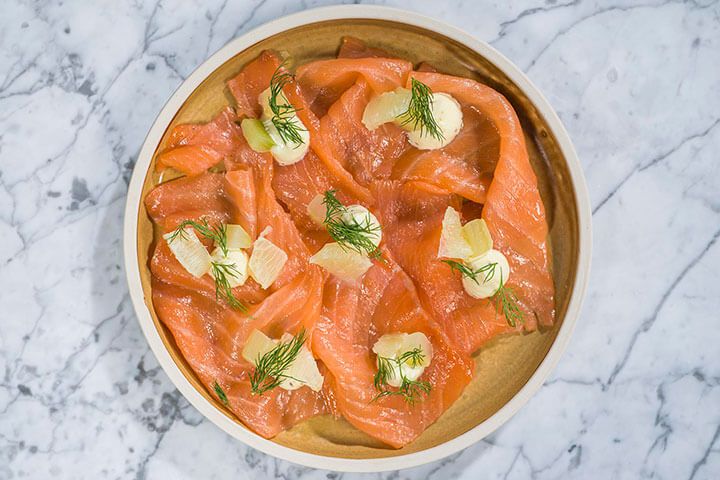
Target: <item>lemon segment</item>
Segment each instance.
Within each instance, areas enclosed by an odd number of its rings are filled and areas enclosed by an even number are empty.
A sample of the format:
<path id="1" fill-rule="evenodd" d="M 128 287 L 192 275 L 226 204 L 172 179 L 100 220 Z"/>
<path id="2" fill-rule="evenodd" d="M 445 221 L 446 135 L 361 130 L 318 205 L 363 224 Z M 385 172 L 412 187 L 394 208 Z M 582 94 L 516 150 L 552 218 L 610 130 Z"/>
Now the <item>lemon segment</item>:
<path id="1" fill-rule="evenodd" d="M 307 213 L 311 220 L 319 226 L 323 226 L 326 218 L 327 209 L 324 203 L 324 195 L 318 194 L 308 203 L 307 208 Z"/>
<path id="2" fill-rule="evenodd" d="M 332 274 L 343 280 L 350 282 L 356 280 L 364 274 L 372 265 L 372 261 L 365 256 L 355 251 L 344 248 L 336 242 L 331 242 L 326 244 L 314 255 L 310 258 L 310 262 L 320 266 Z"/>
<path id="3" fill-rule="evenodd" d="M 442 258 L 465 259 L 471 257 L 473 253 L 472 249 L 470 245 L 463 234 L 463 230 L 459 213 L 451 207 L 447 207 L 442 223 L 442 229 L 438 252 L 438 257 Z"/>
<path id="4" fill-rule="evenodd" d="M 297 356 L 284 373 L 286 377 L 282 382 L 279 387 L 288 390 L 295 390 L 303 386 L 307 386 L 312 390 L 317 392 L 321 390 L 324 379 L 317 366 L 317 362 L 305 343 L 301 348 Z M 280 341 L 284 343 L 290 342 L 293 337 L 289 333 L 285 333 Z"/>
<path id="5" fill-rule="evenodd" d="M 211 258 L 207 250 L 197 236 L 194 229 L 190 227 L 185 227 L 181 233 L 177 234 L 173 232 L 163 235 L 171 251 L 181 265 L 192 275 L 198 278 L 201 277 L 210 270 Z"/>
<path id="6" fill-rule="evenodd" d="M 228 249 L 242 249 L 249 248 L 252 244 L 252 239 L 245 229 L 241 225 L 233 224 L 226 224 L 226 239 L 227 237 L 226 245 Z"/>
<path id="7" fill-rule="evenodd" d="M 253 365 L 256 366 L 259 359 L 274 348 L 278 342 L 268 337 L 257 329 L 254 329 L 250 334 L 242 351 L 241 354 L 244 359 Z"/>
<path id="8" fill-rule="evenodd" d="M 262 153 L 270 151 L 275 145 L 275 143 L 268 133 L 262 121 L 258 119 L 246 118 L 241 121 L 241 128 L 244 136 L 248 144 L 254 151 Z"/>
<path id="9" fill-rule="evenodd" d="M 324 379 L 318 369 L 316 361 L 307 346 L 303 345 L 300 349 L 297 356 L 283 373 L 285 377 L 280 384 L 279 387 L 285 390 L 295 390 L 306 385 L 314 391 L 321 391 Z M 257 366 L 257 362 L 266 354 L 272 350 L 280 343 L 290 343 L 294 337 L 288 333 L 284 334 L 279 341 L 270 338 L 255 328 L 249 336 L 241 354 L 243 358 L 254 366 Z"/>
<path id="10" fill-rule="evenodd" d="M 465 224 L 462 228 L 462 232 L 465 239 L 471 247 L 473 256 L 481 255 L 487 252 L 493 248 L 493 242 L 488 228 L 486 222 L 482 219 L 475 219 Z"/>
<path id="11" fill-rule="evenodd" d="M 366 128 L 371 131 L 376 129 L 382 124 L 395 121 L 397 117 L 407 111 L 410 103 L 411 95 L 410 90 L 400 87 L 395 90 L 390 92 L 386 92 L 373 98 L 366 107 L 363 114 L 362 121 Z"/>
<path id="12" fill-rule="evenodd" d="M 287 253 L 263 236 L 260 236 L 254 243 L 252 252 L 249 262 L 249 272 L 252 277 L 263 289 L 267 289 L 279 276 L 288 258 Z"/>

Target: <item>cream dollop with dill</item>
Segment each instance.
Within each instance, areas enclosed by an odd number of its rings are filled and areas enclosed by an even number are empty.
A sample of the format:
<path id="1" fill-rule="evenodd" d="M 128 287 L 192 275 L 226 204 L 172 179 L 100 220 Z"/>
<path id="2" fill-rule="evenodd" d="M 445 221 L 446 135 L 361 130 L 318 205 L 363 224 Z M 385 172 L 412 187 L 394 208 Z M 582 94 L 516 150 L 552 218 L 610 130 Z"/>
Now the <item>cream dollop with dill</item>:
<path id="1" fill-rule="evenodd" d="M 484 254 L 470 258 L 467 262 L 468 269 L 473 272 L 471 275 L 463 275 L 462 280 L 463 286 L 465 290 L 470 296 L 480 299 L 489 298 L 495 295 L 498 290 L 503 284 L 507 282 L 510 276 L 510 268 L 506 258 L 500 251 L 491 249 Z"/>
<path id="2" fill-rule="evenodd" d="M 511 273 L 508 260 L 502 252 L 493 248 L 493 241 L 485 221 L 481 219 L 474 220 L 462 226 L 459 212 L 448 206 L 443 220 L 438 252 L 438 257 L 454 271 L 461 275 L 463 288 L 468 295 L 477 299 L 489 299 L 495 303 L 496 311 L 504 316 L 508 324 L 513 327 L 524 321 L 524 315 L 514 290 L 507 285 Z"/>
<path id="3" fill-rule="evenodd" d="M 334 241 L 326 244 L 310 258 L 310 262 L 320 266 L 340 279 L 351 282 L 358 280 L 373 264 L 371 259 L 383 260 L 379 246 L 382 239 L 382 228 L 376 216 L 365 207 L 357 204 L 346 206 L 342 204 L 336 196 L 334 190 L 328 190 L 324 194 L 316 196 L 307 206 L 307 214 L 313 222 L 325 228 L 329 235 Z"/>
<path id="4" fill-rule="evenodd" d="M 372 349 L 377 356 L 376 360 L 377 372 L 374 378 L 374 385 L 378 393 L 375 399 L 397 395 L 402 396 L 407 402 L 413 403 L 431 392 L 432 385 L 428 382 L 420 379 L 425 370 L 431 363 L 433 355 L 432 345 L 426 335 L 421 332 L 413 333 L 396 333 L 384 334 L 377 340 Z"/>
<path id="5" fill-rule="evenodd" d="M 277 163 L 284 166 L 296 163 L 303 159 L 309 149 L 310 133 L 304 124 L 297 115 L 295 109 L 291 105 L 281 90 L 277 93 L 277 99 L 273 103 L 273 89 L 270 87 L 260 94 L 259 101 L 263 109 L 262 121 L 267 133 L 273 142 L 270 151 Z"/>
<path id="6" fill-rule="evenodd" d="M 208 273 L 213 279 L 215 284 L 215 294 L 218 301 L 222 300 L 232 308 L 243 312 L 247 311 L 247 307 L 234 296 L 233 288 L 243 285 L 248 277 L 248 255 L 240 248 L 249 245 L 250 238 L 247 232 L 239 225 L 220 223 L 212 226 L 205 218 L 198 220 L 186 220 L 180 223 L 174 231 L 168 233 L 163 236 L 171 251 L 178 261 L 189 273 L 198 278 Z M 197 234 L 214 243 L 215 247 L 211 255 L 207 250 L 204 244 L 198 238 Z"/>
<path id="7" fill-rule="evenodd" d="M 429 87 L 416 79 L 411 78 L 411 89 L 399 88 L 391 92 L 386 92 L 376 97 L 369 102 L 364 112 L 362 121 L 368 130 L 373 130 L 386 122 L 394 122 L 406 130 L 409 142 L 418 149 L 427 150 L 438 149 L 448 145 L 457 135 L 463 126 L 463 118 L 461 106 L 452 96 L 446 93 L 433 93 Z"/>
<path id="8" fill-rule="evenodd" d="M 278 340 L 272 339 L 256 329 L 251 332 L 242 352 L 243 358 L 254 366 L 254 370 L 250 374 L 251 389 L 254 394 L 259 395 L 278 387 L 285 390 L 294 390 L 306 386 L 314 391 L 321 391 L 324 379 L 318 368 L 317 363 L 306 344 L 306 334 L 304 329 L 294 335 L 286 333 Z"/>

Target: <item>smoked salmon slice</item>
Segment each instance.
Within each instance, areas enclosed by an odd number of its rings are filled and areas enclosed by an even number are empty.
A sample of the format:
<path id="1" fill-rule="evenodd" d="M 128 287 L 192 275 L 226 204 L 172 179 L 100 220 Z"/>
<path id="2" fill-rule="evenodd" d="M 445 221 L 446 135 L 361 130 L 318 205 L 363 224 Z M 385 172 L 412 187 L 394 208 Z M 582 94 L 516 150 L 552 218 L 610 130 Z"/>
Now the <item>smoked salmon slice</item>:
<path id="1" fill-rule="evenodd" d="M 373 91 L 364 79 L 360 78 L 354 85 L 347 89 L 330 108 L 320 123 L 320 135 L 327 141 L 333 157 L 340 160 L 343 167 L 351 173 L 358 183 L 367 188 L 375 179 L 389 179 L 395 161 L 409 148 L 405 133 L 401 128 L 392 123 L 387 123 L 370 132 L 362 122 L 364 110 L 373 95 Z"/>
<path id="2" fill-rule="evenodd" d="M 338 51 L 337 58 L 397 58 L 386 51 L 382 49 L 368 46 L 365 42 L 355 37 L 349 36 L 344 36 L 341 41 L 341 45 Z"/>
<path id="3" fill-rule="evenodd" d="M 263 290 L 251 279 L 233 290 L 234 295 L 249 308 L 247 313 L 241 313 L 216 300 L 214 283 L 208 274 L 198 279 L 189 274 L 173 256 L 164 240 L 158 240 L 151 262 L 153 277 L 153 303 L 159 316 L 171 332 L 183 355 L 213 396 L 216 382 L 228 398 L 228 406 L 241 420 L 260 434 L 270 438 L 305 418 L 326 411 L 323 394 L 304 389 L 288 392 L 278 388 L 261 396 L 252 394 L 248 377 L 253 367 L 242 359 L 242 350 L 251 331 L 257 328 L 275 339 L 287 332 L 295 335 L 302 327 L 311 334 L 320 315 L 324 275 L 319 268 L 307 262 L 309 253 L 291 219 L 275 199 L 266 170 L 235 170 L 225 174 L 207 173 L 194 177 L 187 177 L 161 184 L 148 194 L 145 205 L 156 224 L 169 230 L 186 218 L 211 218 L 215 221 L 244 222 L 251 231 L 266 231 L 265 236 L 286 251 L 289 257 L 281 277 L 267 290 Z"/>
<path id="4" fill-rule="evenodd" d="M 334 395 L 338 410 L 352 425 L 393 447 L 400 447 L 412 441 L 442 414 L 460 395 L 472 376 L 473 365 L 470 358 L 457 352 L 428 314 L 421 307 L 412 282 L 398 266 L 388 260 L 387 264 L 377 263 L 366 273 L 361 282 L 353 284 L 330 278 L 324 288 L 322 314 L 313 337 L 313 349 L 333 376 Z M 433 386 L 427 397 L 411 405 L 398 395 L 376 399 L 378 392 L 372 382 L 376 371 L 375 357 L 371 349 L 381 334 L 423 332 L 433 344 L 433 359 L 421 377 Z"/>
<path id="5" fill-rule="evenodd" d="M 211 396 L 218 398 L 217 387 L 221 389 L 228 401 L 227 406 L 239 419 L 262 436 L 270 438 L 300 421 L 326 411 L 323 394 L 304 388 L 288 392 L 278 388 L 257 396 L 252 393 L 248 376 L 253 367 L 241 357 L 242 348 L 249 332 L 254 328 L 261 328 L 267 333 L 288 329 L 310 321 L 305 317 L 316 312 L 319 306 L 319 281 L 314 292 L 294 287 L 303 285 L 288 285 L 288 290 L 278 291 L 253 310 L 262 317 L 249 317 L 222 307 L 215 301 L 193 291 L 174 285 L 170 285 L 153 278 L 153 303 L 158 315 L 171 332 L 181 352 Z M 265 325 L 261 325 L 250 319 L 261 318 L 276 321 Z M 277 318 L 283 319 L 284 324 L 278 323 Z M 307 298 L 299 298 L 304 294 L 308 294 Z"/>
<path id="6" fill-rule="evenodd" d="M 394 164 L 391 178 L 402 180 L 418 180 L 432 183 L 451 193 L 457 194 L 476 203 L 484 203 L 497 161 L 500 139 L 493 123 L 473 107 L 463 105 L 463 128 L 451 143 L 443 148 L 435 150 L 421 150 L 414 148 L 408 149 Z"/>
<path id="7" fill-rule="evenodd" d="M 185 124 L 176 126 L 171 132 L 166 148 L 157 156 L 156 169 L 160 170 L 171 167 L 187 175 L 197 175 L 214 166 L 233 153 L 242 134 L 239 127 L 235 124 L 236 116 L 232 108 L 226 108 L 210 122 L 205 124 Z"/>
<path id="8" fill-rule="evenodd" d="M 227 86 L 235 100 L 237 115 L 241 117 L 259 118 L 262 112 L 262 109 L 258 102 L 258 98 L 259 94 L 269 87 L 271 78 L 281 64 L 281 61 L 278 55 L 271 51 L 265 50 L 257 58 L 245 66 L 239 74 L 227 82 Z"/>
<path id="9" fill-rule="evenodd" d="M 405 60 L 384 58 L 338 58 L 312 62 L 298 67 L 297 72 L 297 79 L 310 104 L 313 111 L 317 116 L 322 117 L 330 106 L 349 88 L 360 78 L 364 79 L 372 90 L 379 94 L 405 85 L 413 64 Z"/>
<path id="10" fill-rule="evenodd" d="M 376 183 L 375 190 L 382 224 L 388 247 L 399 264 L 415 283 L 423 304 L 440 324 L 452 343 L 463 353 L 469 355 L 496 335 L 517 330 L 510 327 L 502 316 L 497 314 L 491 301 L 474 299 L 464 291 L 460 277 L 452 272 L 449 266 L 438 259 L 437 255 L 444 211 L 449 206 L 459 208 L 460 202 L 457 197 L 422 183 L 412 182 L 401 184 L 392 181 Z"/>

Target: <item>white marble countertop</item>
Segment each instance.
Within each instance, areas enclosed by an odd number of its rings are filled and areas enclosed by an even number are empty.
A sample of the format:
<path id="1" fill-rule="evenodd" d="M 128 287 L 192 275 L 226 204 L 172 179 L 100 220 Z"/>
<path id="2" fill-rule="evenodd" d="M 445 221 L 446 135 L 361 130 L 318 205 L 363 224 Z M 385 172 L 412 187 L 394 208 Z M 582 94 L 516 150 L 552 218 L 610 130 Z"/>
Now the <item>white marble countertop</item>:
<path id="1" fill-rule="evenodd" d="M 3 2 L 0 18 L 0 377 L 0 478 L 347 479 L 603 478 L 720 479 L 720 150 L 720 3 L 657 1 L 442 2 L 436 1 L 388 2 L 446 20 L 488 41 L 523 69 L 555 106 L 573 138 L 587 176 L 594 212 L 594 254 L 590 290 L 573 341 L 552 378 L 515 418 L 481 443 L 441 462 L 401 472 L 378 475 L 343 475 L 297 467 L 247 448 L 204 420 L 175 390 L 148 349 L 130 306 L 121 263 L 121 220 L 129 175 L 147 129 L 173 90 L 207 56 L 240 33 L 283 14 L 329 2 L 260 1 L 128 2 Z"/>

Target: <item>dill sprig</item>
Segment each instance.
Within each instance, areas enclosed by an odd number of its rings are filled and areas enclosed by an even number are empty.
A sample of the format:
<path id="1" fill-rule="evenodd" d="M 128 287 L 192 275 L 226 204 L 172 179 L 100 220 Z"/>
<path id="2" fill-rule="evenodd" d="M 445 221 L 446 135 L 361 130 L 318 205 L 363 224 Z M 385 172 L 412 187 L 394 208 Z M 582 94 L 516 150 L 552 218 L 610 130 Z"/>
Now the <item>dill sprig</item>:
<path id="1" fill-rule="evenodd" d="M 496 312 L 502 313 L 510 327 L 515 327 L 518 322 L 524 323 L 524 314 L 519 305 L 519 300 L 513 289 L 507 286 L 504 282 L 502 275 L 502 271 L 500 268 L 500 285 L 491 298 L 495 305 Z M 486 283 L 494 277 L 497 266 L 496 262 L 487 264 L 476 270 L 474 270 L 464 263 L 458 262 L 451 260 L 441 260 L 451 267 L 452 271 L 457 271 L 463 276 L 472 279 L 475 283 L 480 284 L 478 277 L 484 274 L 481 282 Z"/>
<path id="2" fill-rule="evenodd" d="M 219 382 L 215 381 L 213 387 L 214 390 L 219 399 L 221 400 L 224 405 L 229 406 L 229 402 L 228 398 L 226 394 L 222 388 L 218 383 Z"/>
<path id="3" fill-rule="evenodd" d="M 496 312 L 499 311 L 505 316 L 507 322 L 511 327 L 515 327 L 519 321 L 519 323 L 524 323 L 524 314 L 518 303 L 518 299 L 512 288 L 506 286 L 503 281 L 501 273 L 500 285 L 493 297 L 495 300 Z"/>
<path id="4" fill-rule="evenodd" d="M 361 223 L 354 219 L 350 222 L 344 217 L 348 211 L 347 207 L 340 202 L 335 195 L 335 190 L 329 190 L 324 193 L 323 203 L 326 208 L 326 214 L 324 223 L 329 234 L 342 248 L 352 250 L 362 254 L 366 254 L 371 258 L 381 259 L 382 255 L 381 251 L 373 242 L 371 238 L 376 236 L 380 229 L 380 225 L 374 225 L 368 214 Z"/>
<path id="5" fill-rule="evenodd" d="M 211 262 L 211 274 L 214 279 L 216 300 L 222 299 L 232 308 L 244 312 L 248 312 L 247 307 L 234 296 L 228 277 L 238 278 L 240 274 L 234 265 L 220 262 Z M 227 256 L 228 252 L 227 241 L 227 226 L 222 223 L 211 226 L 205 217 L 199 222 L 192 220 L 185 220 L 173 231 L 167 241 L 170 242 L 174 241 L 177 237 L 186 238 L 185 230 L 188 226 L 193 228 L 204 237 L 211 240 L 221 249 L 223 256 Z"/>
<path id="6" fill-rule="evenodd" d="M 212 226 L 208 222 L 206 218 L 202 218 L 200 222 L 192 220 L 186 220 L 179 224 L 168 239 L 168 242 L 172 242 L 178 236 L 185 238 L 185 228 L 191 226 L 204 237 L 214 241 L 215 244 L 220 248 L 224 255 L 227 255 L 228 251 L 227 244 L 227 229 L 226 225 L 222 223 Z"/>
<path id="7" fill-rule="evenodd" d="M 246 306 L 234 296 L 228 277 L 236 278 L 240 276 L 239 270 L 232 264 L 212 261 L 211 264 L 211 272 L 215 282 L 215 290 L 216 300 L 222 299 L 232 308 L 246 313 L 248 311 Z"/>
<path id="8" fill-rule="evenodd" d="M 281 342 L 271 350 L 260 357 L 255 362 L 256 366 L 254 371 L 250 375 L 251 390 L 253 394 L 260 395 L 279 386 L 285 378 L 291 378 L 298 381 L 301 381 L 284 374 L 297 357 L 306 339 L 306 333 L 304 328 L 288 342 Z"/>
<path id="9" fill-rule="evenodd" d="M 420 347 L 416 347 L 415 349 L 405 352 L 397 358 L 391 358 L 380 356 L 377 357 L 378 370 L 374 377 L 373 381 L 375 388 L 379 393 L 373 398 L 373 402 L 384 397 L 398 395 L 402 396 L 405 401 L 412 405 L 420 398 L 426 396 L 431 391 L 432 387 L 430 383 L 426 381 L 411 380 L 403 374 L 403 365 L 408 364 L 413 368 L 419 366 L 425 357 Z M 394 366 L 395 365 L 402 381 L 401 386 L 394 390 L 388 389 L 388 381 L 393 376 Z"/>
<path id="10" fill-rule="evenodd" d="M 425 132 L 441 142 L 444 138 L 442 131 L 436 121 L 432 111 L 433 102 L 432 91 L 428 86 L 412 77 L 411 79 L 411 97 L 408 109 L 397 117 L 401 122 L 401 126 L 410 125 L 413 130 L 420 130 L 422 136 Z"/>
<path id="11" fill-rule="evenodd" d="M 482 282 L 486 283 L 494 277 L 495 271 L 497 266 L 496 262 L 487 264 L 475 271 L 464 263 L 451 260 L 441 260 L 450 266 L 452 271 L 457 271 L 463 276 L 472 279 L 475 283 L 480 284 L 478 277 L 483 274 L 484 274 Z"/>
<path id="12" fill-rule="evenodd" d="M 300 132 L 305 130 L 296 119 L 295 115 L 298 110 L 290 103 L 283 93 L 283 89 L 286 85 L 294 80 L 295 76 L 284 69 L 284 62 L 276 70 L 270 80 L 270 89 L 269 106 L 273 114 L 270 120 L 277 130 L 278 134 L 285 143 L 292 143 L 298 146 L 304 143 L 302 138 Z"/>

